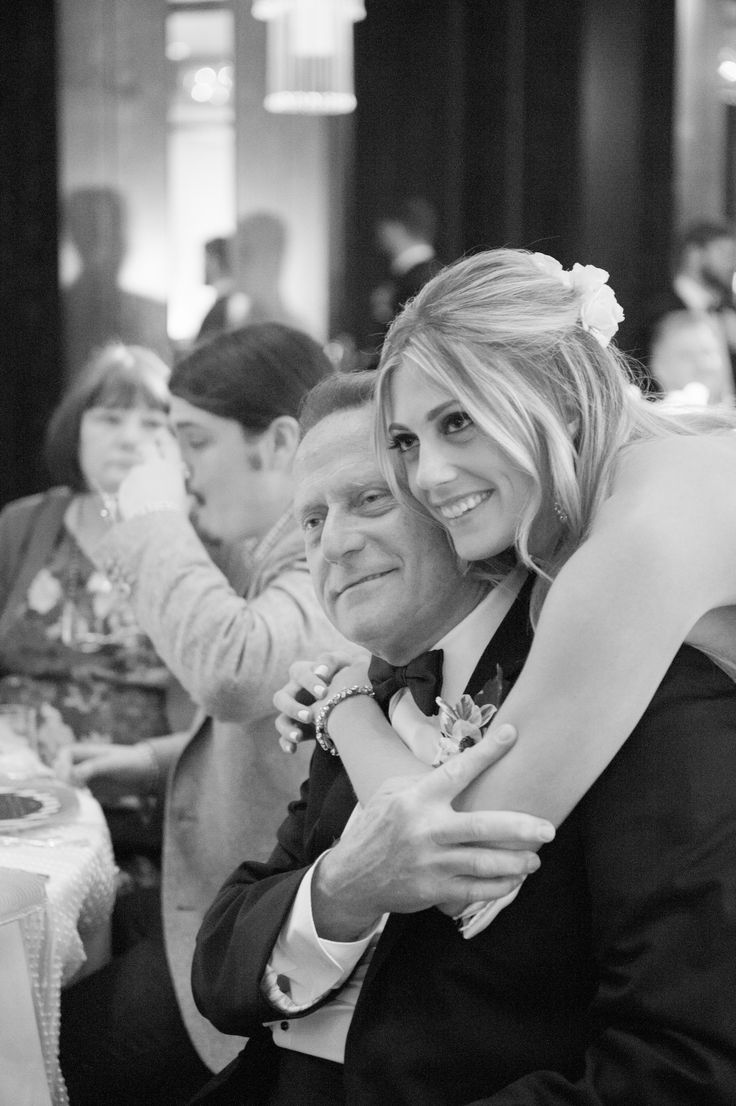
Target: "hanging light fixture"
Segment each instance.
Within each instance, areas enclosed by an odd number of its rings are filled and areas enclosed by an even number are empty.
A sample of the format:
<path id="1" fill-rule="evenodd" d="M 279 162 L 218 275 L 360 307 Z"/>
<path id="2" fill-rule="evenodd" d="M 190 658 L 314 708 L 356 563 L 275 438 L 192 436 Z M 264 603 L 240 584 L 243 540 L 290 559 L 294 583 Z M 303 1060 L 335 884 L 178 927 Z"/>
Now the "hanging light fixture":
<path id="1" fill-rule="evenodd" d="M 353 77 L 353 24 L 366 16 L 363 0 L 253 0 L 252 16 L 267 23 L 267 90 L 264 102 L 266 110 L 276 113 L 319 114 L 347 114 L 356 108 Z"/>

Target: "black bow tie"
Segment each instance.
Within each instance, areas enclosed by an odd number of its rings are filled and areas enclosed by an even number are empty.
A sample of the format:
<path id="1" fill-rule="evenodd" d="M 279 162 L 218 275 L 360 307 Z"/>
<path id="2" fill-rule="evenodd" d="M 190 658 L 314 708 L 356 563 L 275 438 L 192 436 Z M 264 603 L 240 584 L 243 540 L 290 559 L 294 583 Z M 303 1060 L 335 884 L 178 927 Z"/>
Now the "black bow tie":
<path id="1" fill-rule="evenodd" d="M 435 700 L 441 689 L 443 654 L 441 649 L 423 653 L 405 666 L 394 666 L 375 656 L 370 659 L 369 676 L 378 703 L 387 715 L 390 699 L 396 691 L 405 687 L 409 689 L 417 705 L 425 715 L 431 715 L 437 712 Z"/>

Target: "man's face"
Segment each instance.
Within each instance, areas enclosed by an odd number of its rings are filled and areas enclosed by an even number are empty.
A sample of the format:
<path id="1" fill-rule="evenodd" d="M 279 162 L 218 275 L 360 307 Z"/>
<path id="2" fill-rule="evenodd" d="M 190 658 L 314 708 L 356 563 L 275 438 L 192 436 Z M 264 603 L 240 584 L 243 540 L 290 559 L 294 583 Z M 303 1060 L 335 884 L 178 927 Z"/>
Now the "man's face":
<path id="1" fill-rule="evenodd" d="M 379 470 L 372 448 L 372 407 L 341 411 L 325 418 L 306 434 L 296 455 L 294 511 L 305 535 L 307 559 L 317 595 L 327 616 L 345 637 L 396 664 L 405 663 L 435 643 L 473 607 L 480 596 L 478 584 L 459 573 L 454 555 L 441 528 L 414 511 L 397 504 Z"/>
<path id="2" fill-rule="evenodd" d="M 237 543 L 249 538 L 262 536 L 266 514 L 268 491 L 267 474 L 255 467 L 254 460 L 258 443 L 248 441 L 240 423 L 233 419 L 218 416 L 197 407 L 180 397 L 173 396 L 171 402 L 171 419 L 176 431 L 183 459 L 189 471 L 188 489 L 194 501 L 192 520 L 202 536 L 209 540 Z"/>

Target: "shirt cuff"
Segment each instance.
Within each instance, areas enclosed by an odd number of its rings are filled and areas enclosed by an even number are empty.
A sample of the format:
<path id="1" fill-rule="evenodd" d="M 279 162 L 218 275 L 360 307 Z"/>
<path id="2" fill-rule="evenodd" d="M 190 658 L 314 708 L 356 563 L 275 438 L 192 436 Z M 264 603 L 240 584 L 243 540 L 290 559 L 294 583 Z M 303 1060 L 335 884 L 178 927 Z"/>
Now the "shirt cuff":
<path id="1" fill-rule="evenodd" d="M 319 938 L 314 923 L 311 904 L 311 887 L 313 877 L 321 858 L 304 874 L 288 917 L 282 928 L 263 976 L 261 990 L 267 1000 L 282 1013 L 295 1015 L 309 1009 L 327 994 L 341 985 L 353 971 L 376 934 L 385 925 L 385 916 L 380 919 L 367 935 L 353 942 L 338 942 Z"/>

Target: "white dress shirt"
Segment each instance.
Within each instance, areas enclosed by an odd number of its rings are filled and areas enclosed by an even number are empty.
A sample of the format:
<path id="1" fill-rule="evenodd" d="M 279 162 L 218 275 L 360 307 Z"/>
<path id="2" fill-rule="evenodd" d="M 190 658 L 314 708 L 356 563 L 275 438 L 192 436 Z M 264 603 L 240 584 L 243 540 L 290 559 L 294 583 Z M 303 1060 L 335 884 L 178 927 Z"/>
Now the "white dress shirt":
<path id="1" fill-rule="evenodd" d="M 399 276 L 403 275 L 418 265 L 433 259 L 435 255 L 435 251 L 431 245 L 422 243 L 416 243 L 408 247 L 395 257 L 391 264 L 391 270 L 394 275 Z"/>
<path id="2" fill-rule="evenodd" d="M 311 909 L 311 882 L 321 857 L 306 872 L 273 951 L 261 985 L 266 998 L 289 1016 L 309 1008 L 331 991 L 348 981 L 337 996 L 315 1011 L 300 1018 L 268 1022 L 277 1045 L 342 1063 L 350 1023 L 370 958 L 388 917 L 384 915 L 367 935 L 355 942 L 324 941 L 316 932 Z M 443 651 L 442 697 L 453 705 L 459 700 L 487 644 L 510 609 L 526 577 L 526 571 L 517 569 L 480 601 L 478 605 L 434 646 Z M 422 714 L 406 688 L 394 694 L 388 708 L 391 722 L 403 740 L 425 764 L 432 764 L 439 735 L 438 721 Z M 508 896 L 495 905 L 495 913 L 514 896 Z M 341 836 L 349 835 L 354 811 Z"/>
<path id="3" fill-rule="evenodd" d="M 679 273 L 673 278 L 673 289 L 689 310 L 700 312 L 706 312 L 715 309 L 719 306 L 719 300 L 716 292 L 687 274 Z"/>

